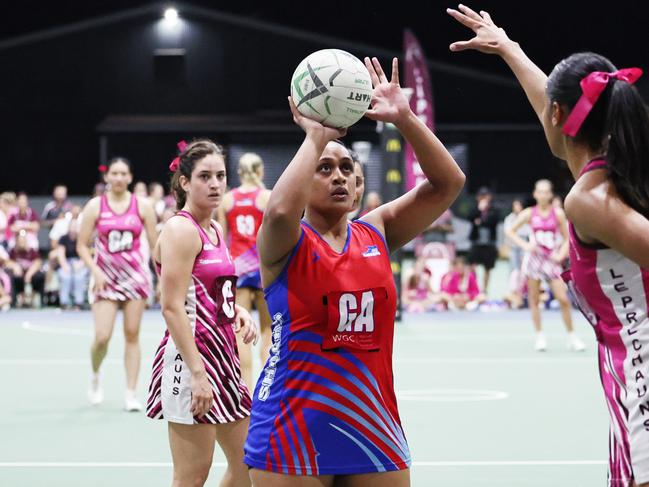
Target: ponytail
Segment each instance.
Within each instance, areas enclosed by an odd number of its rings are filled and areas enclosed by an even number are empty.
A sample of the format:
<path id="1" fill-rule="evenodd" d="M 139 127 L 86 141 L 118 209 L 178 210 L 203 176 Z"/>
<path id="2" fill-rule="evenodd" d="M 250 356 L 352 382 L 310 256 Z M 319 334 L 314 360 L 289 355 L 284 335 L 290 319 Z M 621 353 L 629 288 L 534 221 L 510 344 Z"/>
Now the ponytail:
<path id="1" fill-rule="evenodd" d="M 179 211 L 185 206 L 187 197 L 186 193 L 182 187 L 180 181 L 181 172 L 182 171 L 178 170 L 173 173 L 170 185 L 172 193 L 176 202 L 176 210 Z"/>
<path id="2" fill-rule="evenodd" d="M 259 155 L 254 153 L 244 153 L 239 160 L 238 172 L 241 182 L 248 182 L 262 189 L 266 189 L 260 174 L 263 167 L 263 161 Z"/>
<path id="3" fill-rule="evenodd" d="M 606 121 L 605 133 L 609 135 L 608 145 L 606 155 L 609 171 L 609 176 L 620 196 L 630 207 L 649 218 L 649 117 L 647 110 L 637 89 L 628 83 L 616 80 L 611 82 L 611 93 Z"/>
<path id="4" fill-rule="evenodd" d="M 649 115 L 637 88 L 625 80 L 612 78 L 608 83 L 574 135 L 574 142 L 586 145 L 591 151 L 604 154 L 608 169 L 608 176 L 622 199 L 630 207 L 649 218 Z M 555 101 L 572 112 L 583 93 L 580 84 L 583 79 L 593 72 L 613 72 L 618 70 L 606 57 L 590 52 L 572 54 L 557 64 L 548 78 L 547 93 L 550 101 Z"/>

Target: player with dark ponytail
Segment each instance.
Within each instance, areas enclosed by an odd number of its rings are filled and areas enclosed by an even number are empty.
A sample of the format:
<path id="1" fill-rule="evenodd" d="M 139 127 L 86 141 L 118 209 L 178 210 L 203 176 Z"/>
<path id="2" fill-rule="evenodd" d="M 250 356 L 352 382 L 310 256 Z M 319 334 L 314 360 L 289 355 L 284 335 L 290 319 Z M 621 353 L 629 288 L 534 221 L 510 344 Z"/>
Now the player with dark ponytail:
<path id="1" fill-rule="evenodd" d="M 451 16 L 474 31 L 476 36 L 472 39 L 451 44 L 451 51 L 472 49 L 501 56 L 517 77 L 543 126 L 548 143 L 554 155 L 566 161 L 576 181 L 565 201 L 565 209 L 570 225 L 570 270 L 563 275 L 579 307 L 594 328 L 598 343 L 600 374 L 611 419 L 609 474 L 609 487 L 649 487 L 649 382 L 644 364 L 649 360 L 649 320 L 647 316 L 649 290 L 649 117 L 639 93 L 633 85 L 643 72 L 637 68 L 618 69 L 605 57 L 592 53 L 573 54 L 559 63 L 548 77 L 527 57 L 518 44 L 510 40 L 503 29 L 496 26 L 487 12 L 477 13 L 461 4 L 459 10 L 447 9 Z"/>

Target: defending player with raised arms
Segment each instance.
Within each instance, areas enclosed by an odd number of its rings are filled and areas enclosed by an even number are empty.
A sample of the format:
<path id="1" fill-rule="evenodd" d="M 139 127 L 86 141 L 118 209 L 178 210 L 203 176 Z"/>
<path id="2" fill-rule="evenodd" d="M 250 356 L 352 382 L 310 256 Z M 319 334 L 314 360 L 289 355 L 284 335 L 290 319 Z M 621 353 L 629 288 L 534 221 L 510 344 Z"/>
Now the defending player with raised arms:
<path id="1" fill-rule="evenodd" d="M 594 329 L 598 344 L 600 375 L 610 416 L 609 487 L 649 487 L 649 377 L 645 365 L 649 360 L 649 319 L 647 315 L 649 278 L 649 116 L 639 92 L 633 85 L 643 72 L 637 68 L 618 69 L 606 57 L 590 52 L 576 53 L 560 61 L 547 77 L 528 57 L 517 43 L 509 39 L 505 31 L 496 25 L 486 11 L 478 13 L 460 4 L 459 10 L 447 9 L 448 14 L 476 33 L 473 39 L 451 43 L 451 51 L 471 49 L 500 56 L 516 75 L 543 127 L 549 147 L 555 156 L 566 161 L 575 182 L 565 200 L 565 209 L 570 231 L 570 272 L 563 273 L 575 300 Z"/>

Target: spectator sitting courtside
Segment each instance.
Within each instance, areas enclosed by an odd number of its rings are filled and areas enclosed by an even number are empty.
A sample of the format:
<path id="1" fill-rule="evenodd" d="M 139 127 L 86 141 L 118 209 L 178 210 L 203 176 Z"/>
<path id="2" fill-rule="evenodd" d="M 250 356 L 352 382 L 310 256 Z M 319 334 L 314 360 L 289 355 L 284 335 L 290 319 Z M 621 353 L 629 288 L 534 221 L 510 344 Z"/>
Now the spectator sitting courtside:
<path id="1" fill-rule="evenodd" d="M 71 209 L 72 205 L 67 199 L 68 191 L 66 185 L 59 184 L 54 187 L 53 192 L 53 199 L 46 204 L 41 215 L 41 222 L 45 228 L 51 228 L 60 217 Z"/>
<path id="2" fill-rule="evenodd" d="M 453 261 L 452 270 L 445 275 L 442 279 L 442 299 L 450 309 L 462 309 L 473 310 L 477 309 L 480 304 L 486 300 L 486 296 L 480 291 L 475 272 L 468 267 L 463 257 L 456 257 Z"/>
<path id="3" fill-rule="evenodd" d="M 26 230 L 21 230 L 16 237 L 15 245 L 11 250 L 9 254 L 10 259 L 7 266 L 12 276 L 14 299 L 17 306 L 29 306 L 40 307 L 41 299 L 44 286 L 44 274 L 41 269 L 43 263 L 38 251 L 29 246 Z"/>
<path id="4" fill-rule="evenodd" d="M 12 300 L 11 285 L 11 276 L 7 273 L 6 268 L 9 261 L 9 256 L 4 247 L 0 245 L 0 310 L 4 312 L 8 311 L 10 309 Z"/>
<path id="5" fill-rule="evenodd" d="M 8 240 L 10 235 L 10 231 L 8 221 L 10 215 L 15 211 L 16 199 L 16 194 L 12 192 L 3 192 L 0 196 L 0 244 L 5 250 L 8 249 Z"/>
<path id="6" fill-rule="evenodd" d="M 69 230 L 59 238 L 55 251 L 58 264 L 58 275 L 60 284 L 59 295 L 59 300 L 62 309 L 69 309 L 73 307 L 78 310 L 86 304 L 87 289 L 88 283 L 89 271 L 85 264 L 79 257 L 76 250 L 78 229 L 77 218 L 79 213 L 77 211 L 77 216 L 70 221 Z"/>
<path id="7" fill-rule="evenodd" d="M 409 312 L 424 312 L 436 310 L 436 306 L 440 301 L 440 296 L 434 292 L 432 282 L 432 270 L 426 267 L 424 259 L 418 259 L 415 263 L 412 273 L 407 280 L 402 292 L 402 301 L 405 310 Z"/>
<path id="8" fill-rule="evenodd" d="M 9 250 L 15 245 L 18 233 L 24 230 L 28 247 L 37 250 L 38 248 L 38 231 L 40 227 L 38 215 L 29 205 L 29 201 L 25 192 L 19 193 L 16 201 L 17 205 L 16 209 L 10 214 L 8 219 L 9 235 Z"/>

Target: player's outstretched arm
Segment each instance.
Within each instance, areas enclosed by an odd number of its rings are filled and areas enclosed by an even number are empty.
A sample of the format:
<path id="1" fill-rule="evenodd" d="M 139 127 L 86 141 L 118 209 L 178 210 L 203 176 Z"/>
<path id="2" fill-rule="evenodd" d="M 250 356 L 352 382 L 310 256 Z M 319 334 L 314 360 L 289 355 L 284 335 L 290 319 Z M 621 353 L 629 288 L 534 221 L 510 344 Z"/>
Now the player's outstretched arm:
<path id="1" fill-rule="evenodd" d="M 545 89 L 547 78 L 543 71 L 530 60 L 521 48 L 519 44 L 511 40 L 503 29 L 495 25 L 489 14 L 485 10 L 478 13 L 460 3 L 458 10 L 447 8 L 447 13 L 452 17 L 475 33 L 475 37 L 469 40 L 453 42 L 450 46 L 450 50 L 455 52 L 472 49 L 485 53 L 499 55 L 508 65 L 522 86 L 538 118 L 543 123 L 542 115 L 545 102 Z"/>
<path id="2" fill-rule="evenodd" d="M 391 79 L 389 82 L 377 59 L 365 58 L 365 63 L 370 73 L 374 89 L 371 107 L 365 115 L 372 119 L 395 124 L 403 136 L 412 146 L 422 169 L 428 180 L 394 201 L 384 204 L 361 219 L 381 229 L 391 250 L 397 249 L 425 230 L 448 208 L 458 195 L 465 182 L 465 176 L 445 147 L 429 129 L 411 110 L 407 99 L 399 86 L 398 63 L 397 59 L 393 58 Z"/>
<path id="3" fill-rule="evenodd" d="M 301 127 L 306 133 L 304 141 L 291 161 L 284 171 L 275 185 L 269 199 L 264 213 L 263 222 L 257 237 L 257 245 L 261 262 L 267 268 L 280 267 L 300 238 L 300 221 L 307 203 L 312 181 L 321 155 L 327 143 L 345 135 L 346 131 L 327 127 L 318 122 L 304 117 L 297 109 L 290 96 L 289 103 L 295 123 Z"/>

